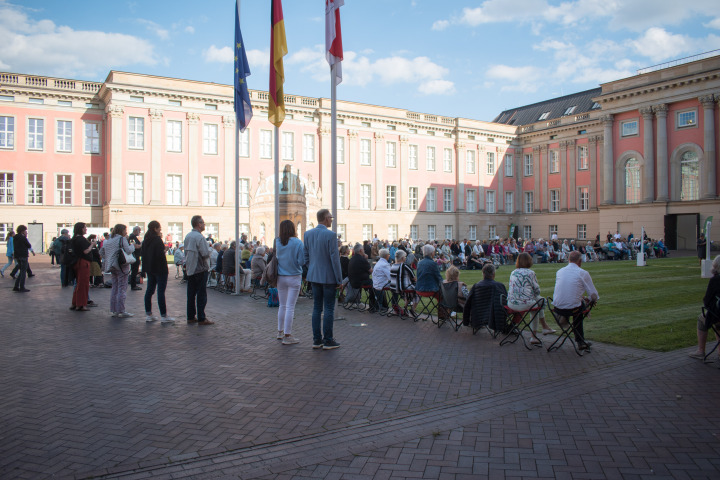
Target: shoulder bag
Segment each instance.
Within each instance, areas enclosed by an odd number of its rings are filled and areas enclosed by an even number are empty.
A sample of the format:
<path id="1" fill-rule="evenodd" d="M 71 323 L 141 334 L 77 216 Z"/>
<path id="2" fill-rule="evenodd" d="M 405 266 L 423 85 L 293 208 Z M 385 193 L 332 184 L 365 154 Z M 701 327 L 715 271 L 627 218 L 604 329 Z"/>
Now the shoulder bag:
<path id="1" fill-rule="evenodd" d="M 276 287 L 278 278 L 277 243 L 277 239 L 275 239 L 274 244 L 274 251 L 273 257 L 266 267 L 264 273 L 265 281 L 272 287 Z"/>

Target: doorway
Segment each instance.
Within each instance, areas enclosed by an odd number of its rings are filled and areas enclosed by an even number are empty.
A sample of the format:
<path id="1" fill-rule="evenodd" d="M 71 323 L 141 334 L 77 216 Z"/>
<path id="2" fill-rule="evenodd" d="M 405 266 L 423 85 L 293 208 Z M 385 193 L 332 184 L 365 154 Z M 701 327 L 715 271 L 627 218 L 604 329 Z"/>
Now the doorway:
<path id="1" fill-rule="evenodd" d="M 699 232 L 700 218 L 700 214 L 692 214 L 665 215 L 664 220 L 665 243 L 668 249 L 673 250 L 695 250 L 697 237 Z"/>
<path id="2" fill-rule="evenodd" d="M 28 240 L 32 246 L 33 250 L 36 254 L 42 253 L 45 251 L 43 239 L 43 223 L 29 223 L 28 226 Z"/>

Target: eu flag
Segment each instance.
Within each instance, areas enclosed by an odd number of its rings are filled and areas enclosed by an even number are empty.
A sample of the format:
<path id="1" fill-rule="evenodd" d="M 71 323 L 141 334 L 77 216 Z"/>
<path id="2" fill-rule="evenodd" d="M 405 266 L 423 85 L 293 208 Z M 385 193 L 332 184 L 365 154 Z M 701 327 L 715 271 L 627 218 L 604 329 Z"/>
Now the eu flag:
<path id="1" fill-rule="evenodd" d="M 235 55 L 234 92 L 234 106 L 236 114 L 236 120 L 238 128 L 242 131 L 247 127 L 252 117 L 252 109 L 249 92 L 246 82 L 246 78 L 251 74 L 249 67 L 240 28 L 239 9 L 239 4 L 236 0 L 235 40 L 234 45 Z"/>

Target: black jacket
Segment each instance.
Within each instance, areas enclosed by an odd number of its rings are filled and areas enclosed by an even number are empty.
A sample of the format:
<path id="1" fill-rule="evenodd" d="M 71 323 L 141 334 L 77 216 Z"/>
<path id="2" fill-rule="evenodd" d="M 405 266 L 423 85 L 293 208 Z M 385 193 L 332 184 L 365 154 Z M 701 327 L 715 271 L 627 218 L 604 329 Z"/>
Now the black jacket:
<path id="1" fill-rule="evenodd" d="M 24 234 L 16 234 L 13 238 L 14 258 L 28 258 L 31 245 L 27 238 Z"/>
<path id="2" fill-rule="evenodd" d="M 143 272 L 155 275 L 167 275 L 168 273 L 167 259 L 165 253 L 165 246 L 160 236 L 152 235 L 145 238 L 140 249 L 142 262 L 142 268 Z"/>

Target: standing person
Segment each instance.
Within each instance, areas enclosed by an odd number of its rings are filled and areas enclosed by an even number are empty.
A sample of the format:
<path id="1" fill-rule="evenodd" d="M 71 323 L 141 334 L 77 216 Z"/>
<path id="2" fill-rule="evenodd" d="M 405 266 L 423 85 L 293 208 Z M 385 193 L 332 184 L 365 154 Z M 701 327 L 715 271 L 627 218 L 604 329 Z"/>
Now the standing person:
<path id="1" fill-rule="evenodd" d="M 69 282 L 67 271 L 63 258 L 69 244 L 70 238 L 69 231 L 64 228 L 60 231 L 61 235 L 53 242 L 52 247 L 56 254 L 60 268 L 60 274 L 61 286 L 64 287 L 68 286 Z"/>
<path id="2" fill-rule="evenodd" d="M 60 262 L 58 257 L 56 256 L 55 252 L 52 247 L 52 243 L 54 243 L 57 238 L 58 237 L 53 237 L 51 241 L 51 243 L 47 250 L 47 252 L 49 255 L 51 259 L 51 266 L 55 266 L 55 262 L 57 258 L 57 260 L 58 266 Z"/>
<path id="3" fill-rule="evenodd" d="M 146 317 L 146 322 L 152 322 L 159 319 L 152 314 L 152 298 L 157 287 L 157 302 L 161 317 L 161 324 L 175 324 L 175 319 L 167 315 L 165 296 L 165 292 L 168 278 L 168 269 L 166 255 L 166 248 L 162 240 L 161 224 L 157 221 L 153 220 L 149 224 L 141 246 L 141 253 L 143 272 L 147 275 L 148 281 L 146 291 L 144 298 Z"/>
<path id="4" fill-rule="evenodd" d="M 127 226 L 123 224 L 116 224 L 112 231 L 110 239 L 104 241 L 100 252 L 103 259 L 104 271 L 111 273 L 112 281 L 112 286 L 110 302 L 110 308 L 111 316 L 123 318 L 132 317 L 133 314 L 125 311 L 125 302 L 128 283 L 128 276 L 131 269 L 129 264 L 125 263 L 120 265 L 118 261 L 119 257 L 124 252 L 131 255 L 134 251 L 134 247 L 129 242 L 127 238 Z"/>
<path id="5" fill-rule="evenodd" d="M 14 233 L 11 229 L 8 233 L 5 239 L 6 245 L 6 255 L 8 258 L 8 262 L 0 271 L 0 276 L 4 278 L 4 271 L 13 264 L 14 258 L 13 260 L 14 244 L 13 238 L 15 235 L 15 231 Z"/>
<path id="6" fill-rule="evenodd" d="M 583 311 L 587 305 L 596 303 L 599 298 L 597 291 L 588 272 L 580 268 L 582 263 L 582 257 L 579 251 L 572 251 L 568 257 L 568 265 L 558 270 L 556 274 L 556 280 L 553 298 L 553 302 L 556 313 L 566 318 L 573 317 L 573 323 L 575 334 L 575 339 L 579 349 L 584 350 L 590 347 L 591 343 L 585 340 L 584 335 L 583 322 L 584 316 Z M 582 296 L 587 292 L 587 297 Z"/>
<path id="7" fill-rule="evenodd" d="M 305 233 L 304 242 L 304 248 L 305 262 L 308 266 L 307 281 L 311 283 L 314 303 L 312 318 L 313 340 L 313 349 L 337 349 L 341 345 L 334 339 L 333 329 L 336 287 L 342 283 L 339 254 L 336 234 L 328 228 L 332 225 L 333 217 L 328 209 L 322 209 L 317 212 L 318 225 Z"/>
<path id="8" fill-rule="evenodd" d="M 95 243 L 90 253 L 91 260 L 90 267 L 90 287 L 99 287 L 103 285 L 102 273 L 101 258 L 99 252 L 98 242 L 96 234 L 91 234 L 88 238 L 88 240 Z M 92 305 L 91 301 L 87 302 Z"/>
<path id="9" fill-rule="evenodd" d="M 277 338 L 281 340 L 283 345 L 292 345 L 300 342 L 292 334 L 292 327 L 295 308 L 302 281 L 302 268 L 305 264 L 305 259 L 303 243 L 297 238 L 294 223 L 290 220 L 285 220 L 280 223 L 279 236 L 275 242 L 275 250 L 277 257 L 278 272 L 277 283 L 279 301 L 278 320 L 278 331 Z"/>
<path id="10" fill-rule="evenodd" d="M 700 265 L 702 265 L 702 260 L 706 258 L 706 247 L 707 241 L 704 233 L 701 233 L 697 241 L 697 255 L 699 259 Z"/>
<path id="11" fill-rule="evenodd" d="M 142 290 L 142 288 L 138 286 L 137 282 L 140 264 L 141 252 L 141 242 L 139 238 L 142 229 L 138 226 L 134 226 L 132 232 L 132 233 L 129 237 L 129 241 L 134 248 L 133 256 L 137 259 L 135 262 L 131 264 L 130 286 L 132 291 Z"/>
<path id="12" fill-rule="evenodd" d="M 209 263 L 210 249 L 202 233 L 205 229 L 205 223 L 200 215 L 194 215 L 191 220 L 192 229 L 184 239 L 185 256 L 185 262 L 187 277 L 187 324 L 210 325 L 216 323 L 206 318 L 205 309 L 207 302 L 207 278 L 209 274 Z"/>
<path id="13" fill-rule="evenodd" d="M 70 310 L 81 311 L 88 311 L 88 298 L 89 292 L 90 270 L 92 259 L 92 250 L 96 244 L 96 240 L 90 241 L 84 236 L 87 232 L 87 228 L 85 222 L 79 222 L 74 225 L 71 243 L 72 248 L 77 261 L 73 267 L 76 278 L 76 284 L 73 293 Z"/>
<path id="14" fill-rule="evenodd" d="M 16 234 L 13 238 L 14 259 L 17 265 L 16 268 L 20 271 L 15 278 L 15 281 L 13 291 L 22 293 L 31 291 L 25 288 L 25 281 L 28 268 L 28 263 L 29 253 L 31 249 L 31 245 L 27 238 L 27 227 L 24 225 L 19 225 L 16 230 Z"/>

